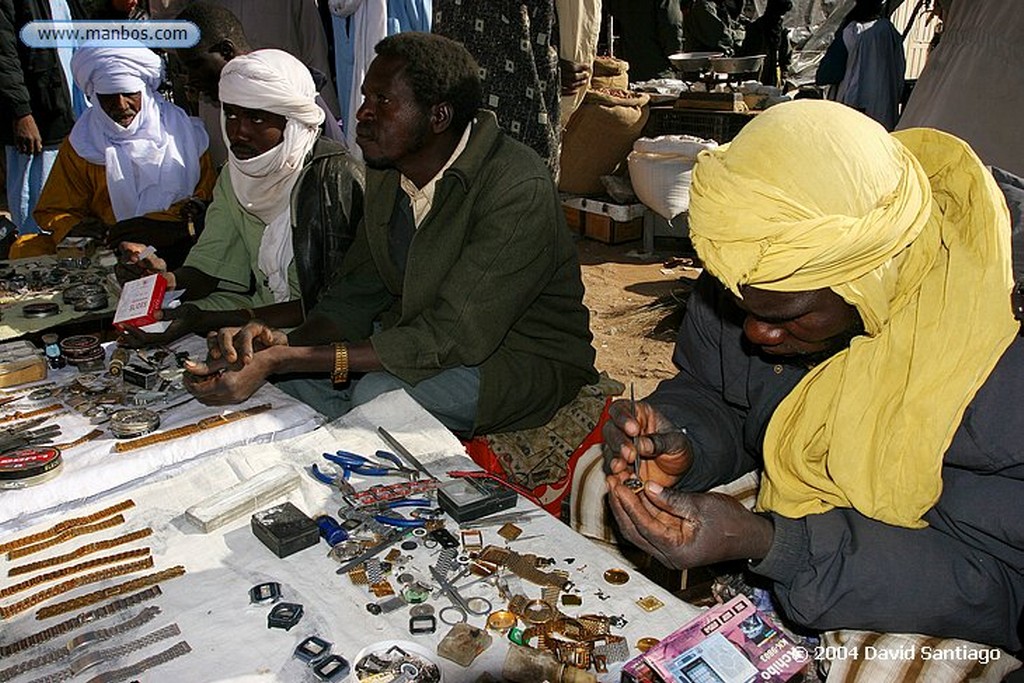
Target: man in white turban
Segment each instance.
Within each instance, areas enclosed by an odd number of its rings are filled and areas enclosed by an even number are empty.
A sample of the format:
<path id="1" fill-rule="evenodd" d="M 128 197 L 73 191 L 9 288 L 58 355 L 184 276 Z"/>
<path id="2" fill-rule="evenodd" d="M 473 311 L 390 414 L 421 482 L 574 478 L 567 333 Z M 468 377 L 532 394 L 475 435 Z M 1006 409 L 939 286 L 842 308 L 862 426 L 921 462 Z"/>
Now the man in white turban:
<path id="1" fill-rule="evenodd" d="M 175 321 L 162 335 L 148 335 L 134 330 L 126 333 L 125 344 L 163 343 L 189 332 L 201 332 L 246 322 L 257 317 L 279 327 L 295 327 L 321 295 L 353 239 L 362 209 L 363 169 L 340 144 L 320 136 L 324 111 L 315 103 L 316 90 L 308 69 L 292 55 L 273 48 L 237 56 L 224 66 L 220 76 L 221 128 L 229 153 L 227 166 L 219 177 L 206 218 L 206 229 L 180 269 L 170 271 L 158 256 L 142 263 L 150 270 L 164 272 L 170 288 L 185 289 L 183 298 L 197 303 L 163 311 L 164 318 Z M 137 254 L 143 245 L 124 245 L 128 251 Z"/>
<path id="2" fill-rule="evenodd" d="M 158 91 L 164 70 L 160 57 L 140 44 L 135 47 L 85 47 L 78 49 L 70 62 L 75 81 L 93 106 L 82 114 L 62 146 L 34 213 L 43 234 L 23 236 L 12 248 L 12 258 L 55 252 L 56 244 L 70 233 L 113 237 L 116 241 L 130 237 L 157 245 L 180 263 L 192 241 L 187 225 L 190 217 L 194 220 L 198 202 L 206 203 L 211 196 L 215 174 L 207 153 L 208 138 L 199 121 L 165 99 Z"/>
<path id="3" fill-rule="evenodd" d="M 693 292 L 674 355 L 681 372 L 632 409 L 627 402 L 616 402 L 604 436 L 610 455 L 609 501 L 625 536 L 670 566 L 685 567 L 733 559 L 749 559 L 753 570 L 771 581 L 784 614 L 803 626 L 818 629 L 851 628 L 955 637 L 1017 651 L 1024 594 L 1024 520 L 1013 511 L 1024 496 L 1024 410 L 1024 341 L 1013 312 L 1009 213 L 996 182 L 965 142 L 935 130 L 917 129 L 891 134 L 860 113 L 832 102 L 800 101 L 771 108 L 748 125 L 732 143 L 698 157 L 691 194 L 691 238 L 707 269 Z M 760 514 L 750 513 L 726 495 L 700 492 L 761 468 Z M 638 456 L 641 462 L 639 495 L 624 485 Z"/>

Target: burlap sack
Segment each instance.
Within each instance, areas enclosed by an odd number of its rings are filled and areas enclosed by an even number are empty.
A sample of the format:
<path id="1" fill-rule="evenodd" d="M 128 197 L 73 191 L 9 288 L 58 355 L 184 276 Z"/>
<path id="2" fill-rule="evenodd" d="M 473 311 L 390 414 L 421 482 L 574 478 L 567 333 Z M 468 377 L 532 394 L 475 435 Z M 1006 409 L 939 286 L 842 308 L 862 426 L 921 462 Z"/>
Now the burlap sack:
<path id="1" fill-rule="evenodd" d="M 605 191 L 599 177 L 613 173 L 618 166 L 624 162 L 634 143 L 640 136 L 647 120 L 649 97 L 646 93 L 635 93 L 618 90 L 588 91 L 582 104 L 572 117 L 563 135 L 559 187 L 560 191 L 582 195 L 600 195 Z"/>
<path id="2" fill-rule="evenodd" d="M 591 90 L 612 89 L 627 90 L 629 85 L 628 74 L 629 64 L 625 61 L 606 56 L 595 57 L 592 67 L 592 75 L 590 85 Z"/>

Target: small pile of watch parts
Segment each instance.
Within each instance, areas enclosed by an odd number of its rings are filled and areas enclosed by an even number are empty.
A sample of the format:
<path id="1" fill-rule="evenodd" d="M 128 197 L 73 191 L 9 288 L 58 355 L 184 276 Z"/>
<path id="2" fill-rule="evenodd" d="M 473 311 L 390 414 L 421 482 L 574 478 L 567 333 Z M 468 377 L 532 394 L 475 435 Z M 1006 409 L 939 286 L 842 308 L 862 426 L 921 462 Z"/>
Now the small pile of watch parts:
<path id="1" fill-rule="evenodd" d="M 15 265 L 5 264 L 0 270 L 0 297 L 7 303 L 18 301 L 29 301 L 40 297 L 60 295 L 60 299 L 66 307 L 77 312 L 88 312 L 108 309 L 110 304 L 109 293 L 104 283 L 107 271 L 94 263 L 87 257 L 75 258 L 60 258 L 53 264 L 31 261 Z M 61 305 L 52 301 L 26 303 L 22 308 L 22 315 L 27 318 L 42 318 L 57 315 L 61 310 Z"/>
<path id="2" fill-rule="evenodd" d="M 0 681 L 8 681 L 29 672 L 37 674 L 32 683 L 66 681 L 83 673 L 101 669 L 88 683 L 130 680 L 153 668 L 190 652 L 188 642 L 180 639 L 170 647 L 125 666 L 124 661 L 128 655 L 181 636 L 180 628 L 174 622 L 144 633 L 141 628 L 162 614 L 159 606 L 149 605 L 132 614 L 133 608 L 161 596 L 160 583 L 185 574 L 184 567 L 178 566 L 161 571 L 142 575 L 55 603 L 47 604 L 37 611 L 36 620 L 89 608 L 72 617 L 14 641 L 0 643 L 0 659 L 6 666 L 0 669 Z M 0 607 L 0 618 L 8 619 L 37 605 L 77 589 L 152 568 L 154 563 L 148 546 L 96 556 L 100 552 L 146 538 L 153 533 L 148 527 L 125 534 L 80 545 L 70 552 L 9 567 L 8 575 L 16 582 L 0 584 L 0 599 L 27 594 Z M 126 500 L 86 516 L 65 520 L 43 531 L 0 544 L 0 550 L 10 560 L 16 560 L 80 537 L 93 534 L 126 523 L 124 513 L 134 507 L 134 501 Z M 122 613 L 129 615 L 126 619 L 64 639 L 72 631 Z M 8 658 L 57 639 L 54 646 L 34 652 L 14 663 Z M 107 642 L 113 645 L 98 650 L 95 643 Z M 84 556 L 89 559 L 72 564 Z"/>
<path id="3" fill-rule="evenodd" d="M 453 630 L 447 635 L 461 637 L 460 645 L 437 653 L 466 667 L 492 641 L 488 633 L 503 635 L 513 643 L 550 652 L 560 663 L 585 670 L 606 671 L 609 664 L 629 659 L 630 649 L 624 637 L 611 631 L 626 624 L 624 618 L 600 614 L 566 615 L 559 606 L 579 605 L 583 602 L 567 571 L 551 568 L 556 560 L 484 543 L 485 526 L 497 527 L 496 532 L 507 544 L 522 538 L 523 529 L 514 523 L 526 513 L 514 512 L 468 523 L 454 534 L 445 527 L 445 518 L 421 504 L 407 518 L 409 526 L 392 527 L 393 503 L 388 486 L 377 485 L 370 504 L 351 504 L 340 509 L 337 521 L 327 515 L 316 518 L 322 536 L 333 545 L 330 555 L 339 562 L 353 584 L 365 588 L 372 597 L 365 607 L 371 615 L 388 615 L 408 608 L 410 635 L 434 634 L 441 623 Z M 369 668 L 356 661 L 355 671 L 362 681 L 383 663 L 371 658 Z M 610 584 L 621 585 L 630 577 L 619 568 L 605 574 Z M 369 679 L 381 683 L 407 680 L 421 682 L 431 679 L 391 677 Z M 359 492 L 348 492 L 345 497 L 349 503 L 368 498 Z M 540 587 L 540 597 L 530 597 L 526 582 Z M 443 598 L 448 604 L 434 608 L 431 598 Z M 477 646 L 469 647 L 462 641 L 475 635 Z M 433 495 L 429 490 L 413 494 L 423 500 Z M 481 629 L 468 625 L 470 619 L 483 621 Z M 425 562 L 424 551 L 432 558 Z"/>
<path id="4" fill-rule="evenodd" d="M 59 401 L 97 425 L 110 423 L 110 429 L 117 438 L 130 438 L 150 433 L 160 426 L 158 411 L 171 407 L 189 396 L 182 383 L 181 355 L 162 350 L 150 353 L 117 349 L 108 372 L 103 372 L 105 354 L 95 335 L 79 335 L 61 339 L 58 346 L 68 364 L 79 367 L 80 374 L 59 385 L 52 383 L 0 392 L 0 401 L 16 402 L 22 413 Z M 113 415 L 129 409 L 114 420 Z"/>
<path id="5" fill-rule="evenodd" d="M 439 683 L 441 675 L 438 666 L 424 657 L 407 651 L 398 645 L 393 645 L 381 652 L 370 652 L 355 663 L 355 672 L 359 682 L 388 683 Z"/>

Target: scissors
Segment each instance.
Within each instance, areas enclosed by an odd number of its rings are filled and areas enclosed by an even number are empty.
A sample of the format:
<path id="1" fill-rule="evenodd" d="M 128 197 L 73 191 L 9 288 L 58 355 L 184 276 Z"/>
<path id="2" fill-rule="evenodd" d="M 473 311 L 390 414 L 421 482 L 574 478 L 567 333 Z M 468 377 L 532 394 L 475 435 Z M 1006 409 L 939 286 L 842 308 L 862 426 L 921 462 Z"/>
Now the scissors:
<path id="1" fill-rule="evenodd" d="M 364 476 L 387 476 L 393 474 L 413 480 L 419 475 L 416 470 L 403 466 L 397 456 L 381 449 L 376 452 L 377 457 L 382 458 L 390 462 L 393 466 L 388 465 L 348 451 L 340 450 L 334 454 L 323 453 L 323 458 L 340 467 L 340 475 L 333 476 L 320 470 L 316 463 L 311 466 L 311 472 L 317 480 L 331 486 L 337 486 L 342 493 L 347 495 L 356 493 L 354 489 L 348 481 L 352 474 Z"/>

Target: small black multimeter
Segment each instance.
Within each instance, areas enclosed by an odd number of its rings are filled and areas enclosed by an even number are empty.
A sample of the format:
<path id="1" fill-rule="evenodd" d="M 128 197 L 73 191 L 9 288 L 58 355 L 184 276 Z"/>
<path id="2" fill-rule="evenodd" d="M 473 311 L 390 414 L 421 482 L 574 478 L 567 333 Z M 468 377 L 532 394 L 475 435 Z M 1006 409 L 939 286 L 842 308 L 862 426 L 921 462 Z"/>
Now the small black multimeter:
<path id="1" fill-rule="evenodd" d="M 468 522 L 515 506 L 518 499 L 518 493 L 491 479 L 461 478 L 438 487 L 438 505 L 458 523 Z"/>

